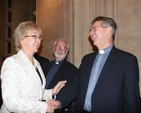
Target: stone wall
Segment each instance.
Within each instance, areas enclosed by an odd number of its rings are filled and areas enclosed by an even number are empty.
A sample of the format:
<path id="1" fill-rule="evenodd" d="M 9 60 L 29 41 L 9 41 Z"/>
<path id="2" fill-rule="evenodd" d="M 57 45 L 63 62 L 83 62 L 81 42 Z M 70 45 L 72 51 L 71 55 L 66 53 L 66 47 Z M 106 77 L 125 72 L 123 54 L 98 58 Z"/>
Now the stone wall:
<path id="1" fill-rule="evenodd" d="M 20 0 L 22 1 L 16 0 L 11 0 L 10 5 L 11 3 L 11 7 L 10 8 L 8 7 L 9 1 L 7 0 L 0 0 L 0 15 L 1 13 L 0 22 L 0 68 L 1 70 L 1 66 L 4 59 L 8 56 L 10 56 L 16 52 L 15 49 L 15 45 L 13 39 L 13 33 L 15 29 L 18 25 L 20 23 L 24 21 L 34 20 L 34 17 L 33 12 L 35 9 L 34 5 L 35 6 L 36 6 L 35 4 L 35 0 Z M 11 52 L 9 54 L 7 51 L 7 43 L 10 39 L 11 43 L 11 47 L 10 45 Z M 9 24 L 8 19 L 8 11 L 12 12 L 11 13 L 11 21 Z M 11 26 L 11 36 L 8 36 L 8 31 L 7 26 Z"/>
<path id="2" fill-rule="evenodd" d="M 62 0 L 37 0 L 36 3 L 37 1 L 36 5 L 37 3 L 36 10 L 36 20 L 37 24 L 41 27 L 43 34 L 43 39 L 42 44 L 40 48 L 39 53 L 40 54 L 45 57 L 49 58 L 50 60 L 53 59 L 52 49 L 53 45 L 53 42 L 58 38 L 62 38 L 62 12 L 63 14 L 62 9 Z"/>
<path id="3" fill-rule="evenodd" d="M 0 9 L 1 7 L 0 13 L 2 17 L 0 17 L 0 68 L 1 70 L 1 66 L 5 52 L 5 43 L 6 45 L 5 40 L 5 33 L 6 25 L 5 27 L 6 19 L 5 8 L 6 4 L 5 0 L 0 0 Z"/>

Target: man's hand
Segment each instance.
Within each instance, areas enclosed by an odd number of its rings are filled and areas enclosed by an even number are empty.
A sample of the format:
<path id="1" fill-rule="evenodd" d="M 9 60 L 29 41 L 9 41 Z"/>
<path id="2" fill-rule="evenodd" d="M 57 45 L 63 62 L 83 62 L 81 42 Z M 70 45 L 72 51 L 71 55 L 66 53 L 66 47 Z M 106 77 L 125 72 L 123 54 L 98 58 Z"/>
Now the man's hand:
<path id="1" fill-rule="evenodd" d="M 55 107 L 56 106 L 52 106 L 48 104 L 47 113 L 54 113 Z"/>

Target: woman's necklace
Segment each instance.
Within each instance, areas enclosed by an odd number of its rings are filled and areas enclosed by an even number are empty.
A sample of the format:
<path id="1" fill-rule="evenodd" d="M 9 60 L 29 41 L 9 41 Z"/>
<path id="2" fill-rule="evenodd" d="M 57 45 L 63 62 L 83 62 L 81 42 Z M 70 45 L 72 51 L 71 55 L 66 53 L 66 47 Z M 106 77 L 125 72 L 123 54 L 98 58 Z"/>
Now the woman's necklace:
<path id="1" fill-rule="evenodd" d="M 37 66 L 33 65 L 36 70 Z"/>
<path id="2" fill-rule="evenodd" d="M 34 62 L 33 66 L 37 71 L 37 66 L 35 64 Z"/>

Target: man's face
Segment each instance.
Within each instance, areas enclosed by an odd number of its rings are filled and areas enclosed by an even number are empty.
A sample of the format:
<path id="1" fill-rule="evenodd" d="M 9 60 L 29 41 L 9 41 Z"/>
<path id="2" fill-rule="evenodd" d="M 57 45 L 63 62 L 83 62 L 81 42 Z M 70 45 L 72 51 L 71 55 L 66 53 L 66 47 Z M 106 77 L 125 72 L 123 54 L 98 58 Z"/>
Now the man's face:
<path id="1" fill-rule="evenodd" d="M 93 45 L 97 46 L 98 48 L 102 46 L 102 45 L 106 43 L 106 39 L 107 35 L 106 32 L 107 34 L 107 28 L 102 27 L 101 24 L 103 22 L 99 21 L 95 21 L 97 22 L 93 23 L 92 28 L 91 26 L 90 33 L 89 34 L 93 42 Z"/>
<path id="2" fill-rule="evenodd" d="M 65 41 L 61 40 L 60 40 L 58 41 L 57 42 L 53 48 L 53 52 L 55 57 L 55 59 L 59 60 L 59 61 L 64 59 L 64 57 L 65 59 L 68 52 L 67 43 Z"/>

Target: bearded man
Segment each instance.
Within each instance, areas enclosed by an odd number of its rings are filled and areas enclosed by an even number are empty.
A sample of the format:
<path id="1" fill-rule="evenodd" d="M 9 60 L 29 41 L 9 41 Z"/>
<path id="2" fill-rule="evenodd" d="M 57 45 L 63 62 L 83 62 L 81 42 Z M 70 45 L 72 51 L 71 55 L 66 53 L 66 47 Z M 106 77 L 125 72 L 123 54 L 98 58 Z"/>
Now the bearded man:
<path id="1" fill-rule="evenodd" d="M 75 104 L 73 100 L 71 104 L 68 100 L 72 100 L 72 99 L 77 96 L 72 93 L 74 92 L 68 93 L 68 92 L 72 87 L 73 89 L 72 84 L 73 84 L 75 80 L 78 75 L 78 68 L 76 67 L 66 59 L 69 51 L 69 45 L 66 40 L 62 39 L 57 39 L 54 43 L 53 48 L 53 52 L 55 60 L 51 61 L 44 66 L 43 70 L 46 77 L 46 89 L 50 89 L 54 87 L 58 82 L 63 80 L 67 80 L 67 82 L 65 86 L 56 96 L 56 98 L 60 104 L 61 105 L 60 108 L 55 111 L 55 113 L 72 113 L 74 112 L 74 108 L 73 110 Z M 67 95 L 68 97 L 67 102 L 63 97 Z M 76 82 L 77 84 L 77 81 Z"/>

